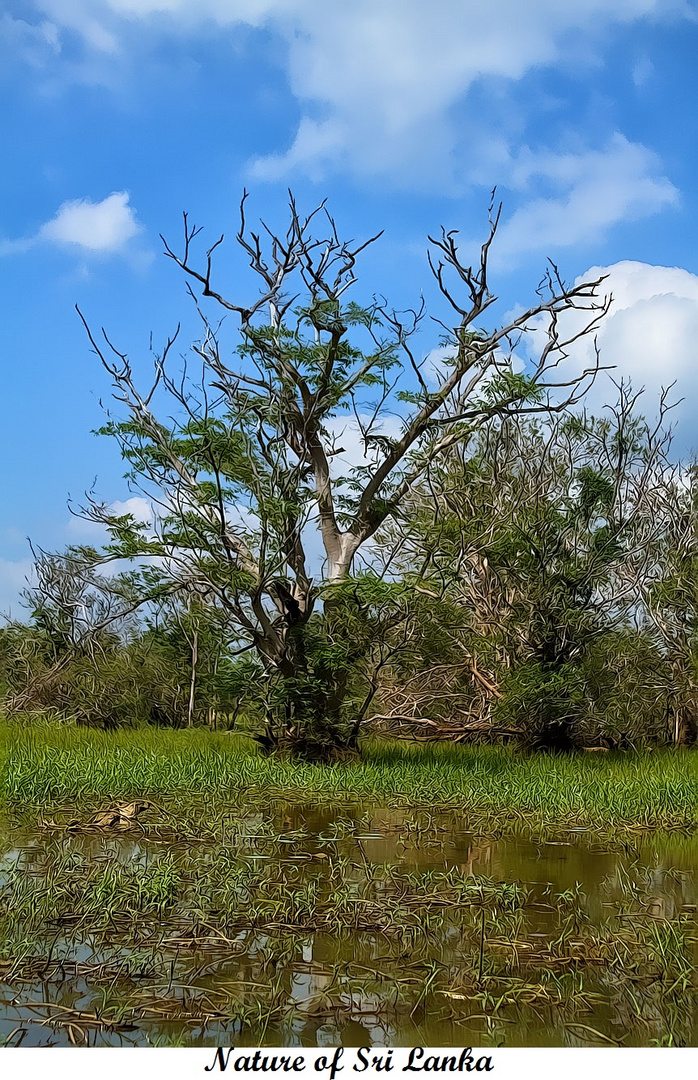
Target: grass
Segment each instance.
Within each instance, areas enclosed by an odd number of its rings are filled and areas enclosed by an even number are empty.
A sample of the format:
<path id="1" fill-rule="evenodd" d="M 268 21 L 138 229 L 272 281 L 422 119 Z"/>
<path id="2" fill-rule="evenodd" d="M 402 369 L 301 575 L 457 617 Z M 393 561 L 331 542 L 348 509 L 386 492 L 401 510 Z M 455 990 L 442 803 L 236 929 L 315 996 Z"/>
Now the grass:
<path id="1" fill-rule="evenodd" d="M 105 733 L 70 727 L 36 728 L 5 725 L 0 727 L 0 775 L 4 775 L 0 797 L 6 808 L 31 809 L 57 803 L 186 795 L 201 795 L 241 805 L 272 800 L 363 803 L 388 806 L 453 808 L 462 816 L 464 824 L 506 831 L 549 826 L 581 826 L 596 830 L 659 829 L 694 829 L 698 824 L 698 752 L 653 751 L 633 754 L 521 755 L 504 748 L 368 744 L 361 763 L 317 766 L 262 757 L 245 738 L 194 731 L 133 730 Z"/>
<path id="2" fill-rule="evenodd" d="M 675 848 L 686 866 L 695 866 L 694 840 L 659 830 L 694 829 L 698 820 L 698 754 L 660 752 L 632 755 L 524 756 L 497 748 L 368 746 L 360 763 L 318 767 L 265 758 L 245 739 L 199 731 L 122 731 L 109 734 L 65 726 L 1 725 L 0 1015 L 13 1023 L 9 1041 L 54 1039 L 73 1044 L 283 1045 L 316 1039 L 418 1045 L 577 1044 L 694 1045 L 698 1042 L 696 896 L 688 874 L 671 862 Z M 139 797 L 152 800 L 149 812 L 123 830 L 93 826 L 95 810 Z M 481 840 L 498 832 L 532 835 L 536 843 Z M 599 853 L 599 842 L 617 844 L 613 854 Z M 640 837 L 650 827 L 658 837 Z"/>

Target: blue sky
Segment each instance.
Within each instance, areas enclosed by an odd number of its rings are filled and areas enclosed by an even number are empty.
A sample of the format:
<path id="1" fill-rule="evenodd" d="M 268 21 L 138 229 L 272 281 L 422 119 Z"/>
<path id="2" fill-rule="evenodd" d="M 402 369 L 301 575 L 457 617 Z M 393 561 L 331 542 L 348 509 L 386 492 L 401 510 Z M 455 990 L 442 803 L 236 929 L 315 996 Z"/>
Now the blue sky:
<path id="1" fill-rule="evenodd" d="M 305 209 L 326 197 L 342 234 L 359 238 L 385 228 L 385 236 L 365 257 L 356 299 L 380 290 L 398 305 L 415 302 L 428 284 L 426 236 L 443 225 L 459 229 L 464 243 L 482 238 L 490 189 L 496 184 L 505 206 L 491 277 L 503 310 L 528 301 L 550 255 L 569 281 L 603 268 L 615 301 L 599 339 L 604 362 L 647 388 L 646 409 L 652 413 L 660 385 L 677 380 L 676 445 L 685 454 L 698 445 L 693 419 L 698 403 L 698 184 L 698 4 L 689 0 L 489 0 L 196 0 L 10 0 L 0 18 L 2 121 L 5 166 L 0 173 L 0 270 L 3 296 L 0 342 L 3 388 L 0 452 L 4 487 L 0 517 L 0 608 L 20 615 L 15 598 L 31 563 L 26 538 L 51 549 L 87 539 L 86 526 L 70 516 L 65 502 L 93 485 L 106 500 L 129 500 L 116 445 L 96 437 L 109 382 L 88 347 L 74 304 L 145 365 L 150 331 L 161 341 L 186 309 L 184 282 L 161 252 L 160 232 L 176 242 L 185 208 L 210 238 L 235 231 L 242 187 L 251 190 L 249 213 L 282 225 L 288 186 Z M 222 284 L 232 292 L 250 287 L 232 254 L 222 260 Z M 592 400 L 600 408 L 610 391 L 599 381 Z"/>

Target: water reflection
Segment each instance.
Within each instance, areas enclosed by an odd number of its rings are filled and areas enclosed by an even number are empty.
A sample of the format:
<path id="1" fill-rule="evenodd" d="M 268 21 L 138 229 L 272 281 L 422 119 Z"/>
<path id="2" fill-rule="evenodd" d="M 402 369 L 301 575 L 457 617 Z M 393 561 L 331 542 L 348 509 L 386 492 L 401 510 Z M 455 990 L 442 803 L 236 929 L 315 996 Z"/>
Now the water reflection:
<path id="1" fill-rule="evenodd" d="M 12 926 L 10 906 L 32 882 L 37 900 L 59 885 L 77 898 L 75 919 L 58 918 L 59 902 L 30 936 L 5 930 L 0 957 L 0 1037 L 27 1045 L 215 1045 L 221 1043 L 284 1045 L 698 1045 L 696 908 L 698 904 L 698 837 L 670 835 L 633 838 L 623 850 L 603 850 L 586 831 L 569 831 L 563 839 L 491 839 L 465 829 L 457 814 L 282 805 L 267 812 L 217 809 L 205 837 L 173 838 L 164 827 L 112 837 L 89 832 L 12 828 L 0 835 L 0 894 Z M 149 907 L 125 927 L 117 905 L 105 924 L 88 915 L 80 883 L 85 876 L 108 897 L 105 881 L 116 882 L 138 901 L 168 870 L 175 884 L 156 919 Z"/>

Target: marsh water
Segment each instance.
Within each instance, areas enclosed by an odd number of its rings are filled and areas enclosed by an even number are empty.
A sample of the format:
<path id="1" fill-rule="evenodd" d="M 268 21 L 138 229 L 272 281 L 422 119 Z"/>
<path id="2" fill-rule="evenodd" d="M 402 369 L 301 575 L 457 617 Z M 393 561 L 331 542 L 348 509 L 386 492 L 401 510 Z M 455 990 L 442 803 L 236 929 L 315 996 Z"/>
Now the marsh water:
<path id="1" fill-rule="evenodd" d="M 176 804 L 155 807 L 147 823 L 118 832 L 81 828 L 67 807 L 40 823 L 4 820 L 0 853 L 0 1040 L 9 1045 L 384 1045 L 469 1046 L 698 1045 L 698 929 L 698 837 L 670 833 L 606 840 L 584 828 L 520 838 L 488 838 L 485 825 L 475 830 L 456 813 L 275 804 L 263 807 L 187 806 L 185 829 Z"/>

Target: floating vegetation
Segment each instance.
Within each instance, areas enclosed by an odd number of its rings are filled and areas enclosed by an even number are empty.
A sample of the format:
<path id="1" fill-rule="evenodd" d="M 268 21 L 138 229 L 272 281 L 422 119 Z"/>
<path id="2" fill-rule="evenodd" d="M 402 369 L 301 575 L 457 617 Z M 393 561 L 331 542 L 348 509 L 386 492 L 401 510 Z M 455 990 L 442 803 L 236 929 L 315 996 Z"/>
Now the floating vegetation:
<path id="1" fill-rule="evenodd" d="M 452 814 L 301 806 L 281 803 L 246 816 L 222 803 L 207 823 L 207 840 L 187 839 L 188 822 L 202 811 L 190 800 L 180 838 L 166 838 L 175 808 L 167 802 L 150 812 L 140 831 L 39 829 L 26 818 L 14 818 L 16 833 L 0 863 L 0 1034 L 9 1044 L 122 1045 L 310 1044 L 541 1045 L 694 1045 L 698 1042 L 696 888 L 689 866 L 698 864 L 698 844 L 677 836 L 679 863 L 670 861 L 655 840 L 637 841 L 635 853 L 597 852 L 586 837 L 571 844 L 486 839 L 468 832 Z"/>
<path id="2" fill-rule="evenodd" d="M 666 754 L 521 757 L 494 748 L 368 748 L 362 763 L 339 767 L 289 766 L 205 733 L 52 731 L 0 728 L 5 754 L 4 802 L 0 817 L 0 1039 L 7 1045 L 382 1045 L 698 1045 L 697 968 L 698 755 Z"/>

